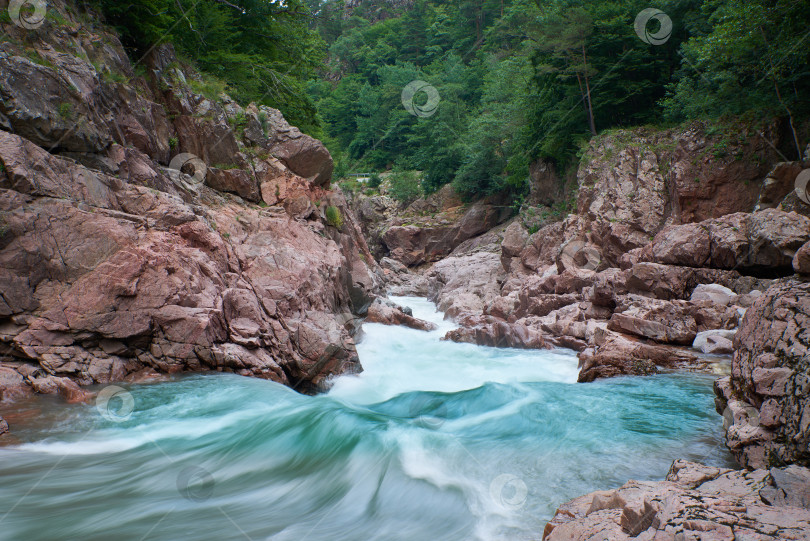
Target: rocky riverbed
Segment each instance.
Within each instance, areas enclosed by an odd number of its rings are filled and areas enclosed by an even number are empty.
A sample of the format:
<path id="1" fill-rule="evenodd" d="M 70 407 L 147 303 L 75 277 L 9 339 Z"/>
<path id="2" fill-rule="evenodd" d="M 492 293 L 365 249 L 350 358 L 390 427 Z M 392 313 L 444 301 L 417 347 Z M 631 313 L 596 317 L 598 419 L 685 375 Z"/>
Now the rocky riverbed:
<path id="1" fill-rule="evenodd" d="M 0 390 L 0 406 L 48 393 L 78 404 L 94 401 L 93 385 L 144 381 L 181 372 L 225 372 L 271 380 L 308 394 L 327 391 L 334 377 L 362 371 L 356 345 L 363 320 L 435 333 L 439 326 L 384 298 L 385 294 L 426 296 L 455 323 L 442 330 L 445 341 L 524 350 L 568 349 L 577 352 L 579 386 L 608 378 L 689 371 L 723 375 L 715 383 L 717 423 L 725 428 L 727 446 L 744 470 L 737 471 L 677 461 L 664 482 L 630 482 L 619 489 L 583 496 L 561 506 L 543 534 L 547 539 L 807 539 L 810 533 L 810 204 L 795 182 L 810 160 L 780 163 L 778 125 L 755 134 L 742 124 L 726 153 L 715 153 L 716 137 L 700 122 L 664 130 L 620 130 L 593 138 L 572 178 L 558 179 L 547 163 L 532 163 L 533 189 L 519 215 L 496 196 L 465 204 L 449 187 L 403 207 L 384 194 L 346 194 L 331 185 L 333 164 L 325 145 L 290 125 L 278 110 L 252 104 L 242 107 L 225 94 L 210 98 L 194 90 L 200 77 L 163 44 L 144 57 L 145 73 L 136 72 L 117 36 L 103 25 L 81 26 L 69 1 L 49 4 L 65 23 L 34 33 L 2 21 L 7 37 L 0 45 Z M 575 211 L 563 216 L 549 211 L 564 198 L 576 199 Z M 0 439 L 15 428 L 0 416 Z"/>

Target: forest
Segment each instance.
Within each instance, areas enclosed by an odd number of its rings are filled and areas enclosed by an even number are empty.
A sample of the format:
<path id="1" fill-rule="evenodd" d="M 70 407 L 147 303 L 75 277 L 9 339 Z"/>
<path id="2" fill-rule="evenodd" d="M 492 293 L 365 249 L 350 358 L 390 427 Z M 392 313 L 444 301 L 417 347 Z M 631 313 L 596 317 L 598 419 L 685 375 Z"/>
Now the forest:
<path id="1" fill-rule="evenodd" d="M 336 162 L 337 177 L 353 172 L 418 171 L 419 188 L 428 194 L 449 183 L 467 200 L 502 192 L 518 203 L 527 192 L 529 165 L 539 158 L 553 164 L 560 173 L 573 166 L 590 137 L 606 130 L 641 125 L 667 126 L 693 120 L 719 122 L 732 117 L 754 123 L 776 120 L 785 125 L 788 159 L 796 159 L 806 142 L 810 84 L 810 16 L 805 3 L 797 0 L 699 0 L 645 1 L 499 0 L 283 0 L 133 0 L 128 5 L 114 0 L 96 0 L 109 22 L 118 26 L 132 55 L 136 57 L 161 40 L 170 40 L 185 59 L 240 102 L 257 101 L 280 109 L 292 123 L 326 142 Z"/>

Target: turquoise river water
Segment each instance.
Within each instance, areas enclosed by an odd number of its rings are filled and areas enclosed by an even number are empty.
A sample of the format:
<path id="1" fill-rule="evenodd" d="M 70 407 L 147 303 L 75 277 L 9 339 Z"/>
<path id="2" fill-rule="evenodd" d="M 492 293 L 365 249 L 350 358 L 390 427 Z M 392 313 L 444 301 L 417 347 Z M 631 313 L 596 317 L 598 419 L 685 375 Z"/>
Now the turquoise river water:
<path id="1" fill-rule="evenodd" d="M 18 443 L 0 448 L 0 540 L 186 540 L 363 541 L 540 540 L 545 523 L 560 503 L 593 490 L 616 487 L 631 479 L 662 479 L 675 457 L 726 465 L 730 461 L 721 441 L 721 418 L 714 413 L 711 375 L 677 373 L 576 384 L 577 356 L 569 350 L 531 351 L 489 348 L 439 341 L 451 325 L 424 299 L 395 298 L 412 307 L 416 316 L 440 323 L 440 330 L 429 333 L 368 323 L 358 347 L 365 373 L 337 378 L 329 393 L 309 398 L 272 382 L 221 374 L 195 375 L 160 383 L 127 386 L 108 406 L 121 415 L 106 415 L 96 404 L 68 406 L 40 397 L 27 422 L 12 427 Z"/>

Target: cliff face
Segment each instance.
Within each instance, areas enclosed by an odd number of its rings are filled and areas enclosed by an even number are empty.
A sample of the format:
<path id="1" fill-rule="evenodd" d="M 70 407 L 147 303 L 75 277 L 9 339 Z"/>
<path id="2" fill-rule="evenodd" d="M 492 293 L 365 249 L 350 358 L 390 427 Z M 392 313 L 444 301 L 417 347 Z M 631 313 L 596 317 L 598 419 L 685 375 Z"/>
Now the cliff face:
<path id="1" fill-rule="evenodd" d="M 156 48 L 133 67 L 116 36 L 68 3 L 50 2 L 51 16 L 40 29 L 29 30 L 2 23 L 6 37 L 0 45 L 0 322 L 0 400 L 9 400 L 33 392 L 60 392 L 71 398 L 83 398 L 77 386 L 136 378 L 152 372 L 172 373 L 184 370 L 218 370 L 271 379 L 309 393 L 322 388 L 329 375 L 361 370 L 353 340 L 357 316 L 364 312 L 380 288 L 381 274 L 342 195 L 328 188 L 333 164 L 325 146 L 286 123 L 279 111 L 253 105 L 244 109 L 224 95 L 208 98 L 191 90 L 205 86 L 194 72 L 183 68 L 167 45 Z"/>
<path id="2" fill-rule="evenodd" d="M 731 376 L 717 380 L 716 387 L 718 412 L 723 414 L 729 448 L 742 466 L 754 468 L 795 463 L 810 467 L 810 281 L 786 280 L 770 288 L 754 305 L 745 318 L 736 339 Z"/>

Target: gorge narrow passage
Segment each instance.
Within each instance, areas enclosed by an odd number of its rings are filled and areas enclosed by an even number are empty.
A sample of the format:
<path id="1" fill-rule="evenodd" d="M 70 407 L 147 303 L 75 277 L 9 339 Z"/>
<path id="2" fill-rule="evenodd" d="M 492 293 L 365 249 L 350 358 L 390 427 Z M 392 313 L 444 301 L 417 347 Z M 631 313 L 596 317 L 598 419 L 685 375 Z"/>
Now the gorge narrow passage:
<path id="1" fill-rule="evenodd" d="M 488 348 L 439 340 L 452 325 L 423 298 L 395 298 L 395 302 L 412 307 L 415 316 L 440 324 L 432 333 L 368 323 L 358 347 L 365 373 L 339 377 L 328 394 L 307 398 L 276 383 L 228 375 L 194 375 L 162 383 L 130 386 L 135 408 L 129 419 L 115 423 L 90 405 L 65 406 L 45 398 L 19 408 L 38 408 L 36 419 L 14 433 L 24 444 L 0 449 L 0 531 L 10 539 L 145 539 L 400 540 L 541 539 L 543 527 L 559 504 L 583 493 L 622 485 L 627 479 L 661 479 L 675 457 L 721 465 L 730 464 L 713 404 L 712 375 L 681 373 L 576 384 L 577 356 L 568 350 L 532 351 Z"/>

